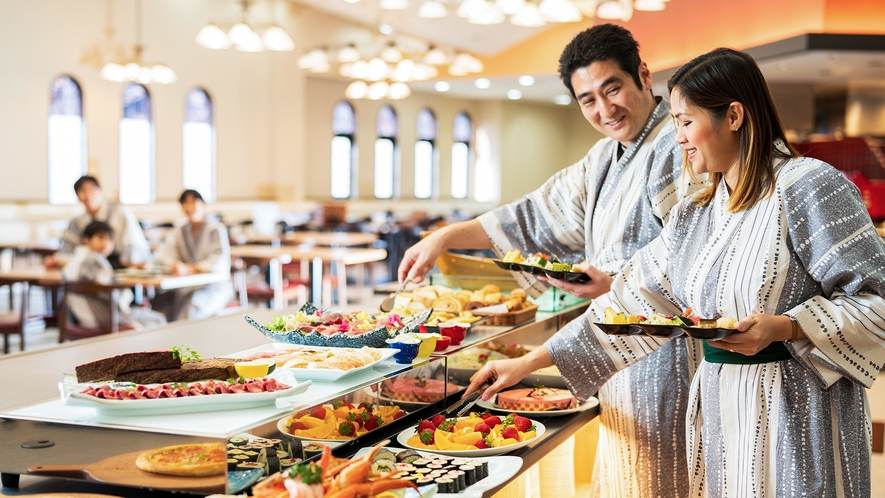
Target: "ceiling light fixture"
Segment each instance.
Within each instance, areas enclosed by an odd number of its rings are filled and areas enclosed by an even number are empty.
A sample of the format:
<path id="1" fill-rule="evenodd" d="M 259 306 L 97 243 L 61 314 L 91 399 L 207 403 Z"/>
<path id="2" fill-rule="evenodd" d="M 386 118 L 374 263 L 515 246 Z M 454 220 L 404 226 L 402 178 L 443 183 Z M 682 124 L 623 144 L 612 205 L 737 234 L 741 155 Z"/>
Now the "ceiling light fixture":
<path id="1" fill-rule="evenodd" d="M 505 18 L 504 12 L 492 4 L 486 1 L 479 1 L 471 11 L 468 20 L 471 24 L 488 25 L 499 24 L 503 22 Z"/>
<path id="2" fill-rule="evenodd" d="M 142 7 L 141 0 L 136 0 L 136 20 L 135 24 L 136 42 L 133 48 L 133 55 L 125 60 L 113 61 L 103 65 L 100 74 L 103 79 L 118 82 L 133 81 L 145 84 L 151 83 L 166 84 L 174 83 L 177 79 L 175 72 L 169 67 L 163 64 L 144 65 L 142 61 L 142 54 L 144 50 L 141 31 L 142 27 Z M 112 32 L 112 28 L 108 28 L 109 32 Z"/>
<path id="3" fill-rule="evenodd" d="M 518 100 L 522 98 L 522 93 L 520 90 L 516 89 L 511 89 L 507 91 L 507 98 L 511 100 Z"/>
<path id="4" fill-rule="evenodd" d="M 409 4 L 408 0 L 380 0 L 379 5 L 381 9 L 390 10 L 399 10 L 408 8 Z"/>
<path id="5" fill-rule="evenodd" d="M 379 26 L 379 32 L 385 35 L 389 35 L 393 33 L 393 28 L 389 24 L 383 23 Z"/>
<path id="6" fill-rule="evenodd" d="M 523 75 L 518 78 L 518 83 L 523 86 L 531 86 L 535 83 L 535 79 L 533 76 L 529 75 Z"/>
<path id="7" fill-rule="evenodd" d="M 546 19 L 551 21 L 564 23 L 581 21 L 583 18 L 582 14 L 574 4 L 568 0 L 543 0 L 538 8 L 542 16 Z"/>
<path id="8" fill-rule="evenodd" d="M 570 104 L 572 100 L 570 96 L 566 94 L 561 94 L 556 96 L 554 100 L 556 104 L 561 105 L 568 105 Z"/>
<path id="9" fill-rule="evenodd" d="M 386 62 L 395 63 L 399 62 L 403 57 L 402 52 L 396 48 L 395 43 L 392 41 L 380 52 L 379 57 Z"/>
<path id="10" fill-rule="evenodd" d="M 478 78 L 474 83 L 476 88 L 481 89 L 486 89 L 490 88 L 491 84 L 490 80 L 486 78 Z"/>
<path id="11" fill-rule="evenodd" d="M 349 85 L 345 91 L 345 97 L 353 99 L 362 99 L 366 97 L 368 89 L 368 85 L 364 81 L 356 80 Z"/>
<path id="12" fill-rule="evenodd" d="M 527 2 L 524 0 L 496 0 L 495 5 L 502 10 L 505 14 L 510 15 L 514 14 Z"/>
<path id="13" fill-rule="evenodd" d="M 250 0 L 240 0 L 242 10 L 240 22 L 233 24 L 226 34 L 223 29 L 214 23 L 210 23 L 203 27 L 197 35 L 196 42 L 205 48 L 219 50 L 233 47 L 240 51 L 251 52 L 261 52 L 265 50 L 278 51 L 289 51 L 294 50 L 295 44 L 289 34 L 281 27 L 275 24 L 270 26 L 260 35 L 248 21 L 250 4 Z"/>
<path id="14" fill-rule="evenodd" d="M 343 48 L 338 51 L 337 56 L 337 61 L 344 63 L 350 63 L 358 61 L 360 58 L 360 53 L 356 48 L 354 44 L 349 44 Z"/>
<path id="15" fill-rule="evenodd" d="M 437 47 L 430 46 L 428 51 L 425 55 L 423 60 L 426 64 L 439 65 L 443 65 L 449 63 L 449 58 L 445 51 Z"/>
<path id="16" fill-rule="evenodd" d="M 524 27 L 539 27 L 547 23 L 541 14 L 538 6 L 531 2 L 527 2 L 515 13 L 511 16 L 510 21 L 513 25 Z"/>
<path id="17" fill-rule="evenodd" d="M 449 82 L 445 81 L 439 81 L 434 84 L 434 89 L 439 92 L 447 92 L 451 89 L 451 85 Z"/>
<path id="18" fill-rule="evenodd" d="M 606 0 L 599 5 L 596 16 L 603 19 L 609 19 L 627 21 L 632 17 L 632 2 L 629 0 Z"/>
<path id="19" fill-rule="evenodd" d="M 197 44 L 210 49 L 226 49 L 231 46 L 230 41 L 226 33 L 218 26 L 212 23 L 210 23 L 202 28 L 198 34 L 196 40 Z"/>
<path id="20" fill-rule="evenodd" d="M 664 0 L 635 0 L 633 7 L 635 10 L 642 11 L 660 11 L 664 10 L 665 6 Z"/>
<path id="21" fill-rule="evenodd" d="M 290 51 L 294 49 L 294 42 L 288 34 L 281 27 L 274 25 L 267 29 L 262 36 L 265 48 L 272 51 Z"/>
<path id="22" fill-rule="evenodd" d="M 420 7 L 418 11 L 418 16 L 424 18 L 432 19 L 439 18 L 444 18 L 448 15 L 448 11 L 445 5 L 440 0 L 425 0 Z"/>

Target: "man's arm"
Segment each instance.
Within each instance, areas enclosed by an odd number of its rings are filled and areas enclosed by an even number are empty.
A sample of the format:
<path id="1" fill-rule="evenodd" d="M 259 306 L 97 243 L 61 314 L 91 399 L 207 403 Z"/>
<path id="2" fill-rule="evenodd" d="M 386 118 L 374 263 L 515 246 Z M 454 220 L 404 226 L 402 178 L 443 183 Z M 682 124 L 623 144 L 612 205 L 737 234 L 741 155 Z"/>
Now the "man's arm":
<path id="1" fill-rule="evenodd" d="M 492 245 L 480 222 L 475 219 L 454 224 L 435 231 L 406 251 L 399 267 L 398 276 L 400 281 L 410 278 L 417 283 L 423 280 L 422 276 L 430 271 L 433 267 L 436 259 L 447 249 L 491 249 Z"/>

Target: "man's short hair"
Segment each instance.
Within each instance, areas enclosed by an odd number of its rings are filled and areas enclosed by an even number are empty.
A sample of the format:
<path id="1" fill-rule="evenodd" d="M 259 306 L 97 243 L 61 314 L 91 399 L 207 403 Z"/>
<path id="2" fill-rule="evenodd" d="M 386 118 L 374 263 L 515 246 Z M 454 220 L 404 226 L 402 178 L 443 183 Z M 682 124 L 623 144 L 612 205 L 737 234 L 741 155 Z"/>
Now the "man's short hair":
<path id="1" fill-rule="evenodd" d="M 197 190 L 191 189 L 187 189 L 180 195 L 179 204 L 183 204 L 189 197 L 196 201 L 197 200 L 203 202 L 205 202 L 201 194 Z"/>
<path id="2" fill-rule="evenodd" d="M 638 87 L 643 88 L 639 72 L 641 61 L 639 54 L 639 46 L 628 29 L 612 24 L 601 24 L 588 29 L 580 33 L 566 46 L 559 59 L 559 75 L 573 97 L 577 98 L 571 80 L 572 75 L 578 70 L 598 61 L 614 60 L 622 70 L 632 77 Z"/>
<path id="3" fill-rule="evenodd" d="M 86 183 L 93 183 L 96 187 L 100 188 L 98 180 L 92 176 L 86 175 L 81 177 L 74 183 L 74 187 L 75 193 L 79 193 L 80 190 L 84 187 Z"/>
<path id="4" fill-rule="evenodd" d="M 87 225 L 83 232 L 83 237 L 87 239 L 92 239 L 94 236 L 104 234 L 113 235 L 113 231 L 109 224 L 105 222 L 96 220 Z"/>

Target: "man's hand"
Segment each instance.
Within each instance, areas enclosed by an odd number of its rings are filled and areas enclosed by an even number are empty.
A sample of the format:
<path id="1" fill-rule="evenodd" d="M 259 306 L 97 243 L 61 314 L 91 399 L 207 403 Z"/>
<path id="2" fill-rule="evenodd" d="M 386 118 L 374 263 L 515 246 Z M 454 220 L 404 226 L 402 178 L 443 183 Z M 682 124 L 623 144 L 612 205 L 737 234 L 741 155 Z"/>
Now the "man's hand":
<path id="1" fill-rule="evenodd" d="M 63 266 L 60 260 L 56 259 L 53 255 L 48 255 L 44 257 L 44 266 L 48 269 L 57 269 Z"/>
<path id="2" fill-rule="evenodd" d="M 182 262 L 175 262 L 172 268 L 173 275 L 179 275 L 181 276 L 186 275 L 190 275 L 194 273 L 190 266 Z"/>
<path id="3" fill-rule="evenodd" d="M 444 244 L 444 237 L 441 230 L 429 235 L 408 249 L 405 253 L 398 269 L 398 277 L 400 282 L 404 282 L 407 278 L 411 278 L 413 283 L 419 283 L 423 281 L 423 276 L 432 270 L 436 260 L 446 248 Z"/>
<path id="4" fill-rule="evenodd" d="M 792 336 L 792 324 L 789 317 L 764 314 L 753 314 L 736 323 L 736 332 L 719 341 L 708 341 L 710 346 L 750 356 L 754 355 L 775 341 L 789 341 Z M 806 338 L 805 334 L 800 330 L 797 338 Z"/>
<path id="5" fill-rule="evenodd" d="M 588 263 L 584 262 L 579 265 L 582 269 L 590 278 L 590 282 L 582 284 L 570 282 L 562 280 L 550 278 L 545 275 L 538 276 L 537 279 L 570 293 L 578 297 L 589 299 L 594 299 L 606 293 L 610 290 L 613 277 L 606 273 L 599 270 Z"/>

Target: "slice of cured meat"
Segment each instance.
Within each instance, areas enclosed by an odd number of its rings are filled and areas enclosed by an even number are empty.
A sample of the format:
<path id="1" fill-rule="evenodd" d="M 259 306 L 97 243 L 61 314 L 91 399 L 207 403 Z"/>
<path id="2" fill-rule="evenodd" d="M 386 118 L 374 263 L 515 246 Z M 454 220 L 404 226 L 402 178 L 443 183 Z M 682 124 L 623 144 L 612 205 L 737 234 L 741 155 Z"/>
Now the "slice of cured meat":
<path id="1" fill-rule="evenodd" d="M 394 381 L 392 387 L 388 384 L 384 385 L 385 393 L 390 399 L 399 401 L 412 402 L 432 402 L 437 401 L 455 392 L 460 389 L 457 385 L 434 379 L 414 378 L 399 378 Z"/>

